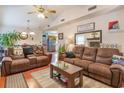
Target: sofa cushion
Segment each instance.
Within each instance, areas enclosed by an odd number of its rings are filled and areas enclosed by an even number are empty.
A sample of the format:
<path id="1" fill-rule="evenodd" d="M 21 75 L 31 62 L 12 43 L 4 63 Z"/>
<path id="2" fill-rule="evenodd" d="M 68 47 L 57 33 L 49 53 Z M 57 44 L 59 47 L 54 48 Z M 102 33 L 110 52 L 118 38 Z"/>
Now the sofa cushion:
<path id="1" fill-rule="evenodd" d="M 46 56 L 39 56 L 35 57 L 37 58 L 37 63 L 39 64 L 44 62 L 48 62 L 48 57 Z"/>
<path id="2" fill-rule="evenodd" d="M 24 59 L 20 59 L 14 60 L 12 62 L 12 66 L 20 65 L 29 63 L 29 60 L 25 58 Z"/>
<path id="3" fill-rule="evenodd" d="M 18 56 L 14 55 L 9 56 L 14 60 L 19 59 L 25 58 L 24 55 L 19 55 L 21 56 L 16 55 Z"/>
<path id="4" fill-rule="evenodd" d="M 80 45 L 76 45 L 73 49 L 73 52 L 76 58 L 81 58 L 83 54 L 84 46 Z"/>
<path id="5" fill-rule="evenodd" d="M 13 60 L 11 66 L 11 73 L 13 73 L 14 71 L 14 73 L 19 71 L 23 71 L 29 68 L 30 64 L 29 60 L 25 58 L 21 59 Z"/>
<path id="6" fill-rule="evenodd" d="M 97 52 L 96 61 L 97 63 L 108 64 L 106 65 L 111 65 L 112 61 L 112 56 L 115 55 L 119 55 L 120 54 L 118 49 L 106 48 L 99 48 Z"/>
<path id="7" fill-rule="evenodd" d="M 111 79 L 112 75 L 112 74 L 110 70 L 109 65 L 98 63 L 93 63 L 95 64 L 90 64 L 88 70 L 89 72 L 94 74 L 99 75 L 106 78 Z"/>
<path id="8" fill-rule="evenodd" d="M 93 61 L 83 60 L 77 60 L 73 63 L 78 66 L 83 67 L 83 68 L 86 72 L 88 69 L 89 64 L 95 63 Z"/>
<path id="9" fill-rule="evenodd" d="M 32 65 L 37 64 L 37 60 L 36 56 L 32 56 L 34 55 L 26 57 L 29 59 L 30 63 L 30 65 Z"/>
<path id="10" fill-rule="evenodd" d="M 78 58 L 64 58 L 64 61 L 69 63 L 73 63 L 72 64 L 76 61 L 81 59 Z"/>
<path id="11" fill-rule="evenodd" d="M 86 47 L 85 46 L 84 51 L 82 58 L 84 60 L 95 61 L 96 54 L 97 50 L 96 48 Z"/>

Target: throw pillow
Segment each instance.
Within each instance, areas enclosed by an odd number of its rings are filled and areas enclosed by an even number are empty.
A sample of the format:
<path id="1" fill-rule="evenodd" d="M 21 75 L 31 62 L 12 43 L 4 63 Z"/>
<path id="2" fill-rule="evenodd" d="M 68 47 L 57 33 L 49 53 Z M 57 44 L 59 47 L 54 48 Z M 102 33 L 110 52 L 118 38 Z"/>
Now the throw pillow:
<path id="1" fill-rule="evenodd" d="M 65 53 L 67 58 L 75 58 L 75 56 L 73 52 L 67 52 Z"/>
<path id="2" fill-rule="evenodd" d="M 124 65 L 124 57 L 122 56 L 117 55 L 113 55 L 112 59 L 112 63 L 115 64 L 119 64 Z"/>
<path id="3" fill-rule="evenodd" d="M 18 46 L 18 47 L 9 48 L 9 53 L 10 51 L 9 56 L 13 59 L 19 59 L 24 58 L 24 55 L 22 47 Z"/>
<path id="4" fill-rule="evenodd" d="M 37 56 L 42 56 L 44 53 L 43 48 L 41 46 L 37 46 L 34 51 L 34 54 Z M 33 49 L 34 49 L 34 48 L 33 47 Z"/>
<path id="5" fill-rule="evenodd" d="M 33 54 L 33 48 L 31 47 L 25 47 L 24 49 L 23 47 L 23 51 L 26 58 L 27 56 L 28 55 Z"/>
<path id="6" fill-rule="evenodd" d="M 23 55 L 23 51 L 22 47 L 14 47 L 13 50 L 13 54 L 17 56 L 22 56 Z"/>

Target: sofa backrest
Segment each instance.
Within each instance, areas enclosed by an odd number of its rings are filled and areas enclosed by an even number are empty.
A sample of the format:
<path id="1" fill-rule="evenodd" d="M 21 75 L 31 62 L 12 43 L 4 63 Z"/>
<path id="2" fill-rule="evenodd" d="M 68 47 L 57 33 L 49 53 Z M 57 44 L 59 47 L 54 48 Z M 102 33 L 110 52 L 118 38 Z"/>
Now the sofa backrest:
<path id="1" fill-rule="evenodd" d="M 97 49 L 98 48 L 86 47 L 85 46 L 84 51 L 82 58 L 84 60 L 95 61 Z"/>
<path id="2" fill-rule="evenodd" d="M 118 49 L 108 48 L 98 48 L 97 54 L 96 57 L 96 62 L 99 63 L 110 65 L 112 64 L 112 56 L 115 55 L 119 55 L 120 54 Z"/>
<path id="3" fill-rule="evenodd" d="M 22 52 L 23 50 L 23 48 L 32 47 L 33 48 L 33 52 L 36 56 L 43 55 L 44 55 L 44 50 L 42 46 L 40 45 L 27 45 L 23 46 L 18 46 L 22 48 Z M 14 48 L 16 47 L 11 47 L 13 48 L 8 48 L 8 57 L 9 55 L 12 59 L 25 58 L 24 53 L 21 55 L 14 54 Z M 17 50 L 18 52 L 18 49 Z"/>
<path id="4" fill-rule="evenodd" d="M 82 45 L 77 45 L 73 48 L 73 52 L 76 58 L 81 58 L 83 54 L 84 48 L 84 46 Z"/>

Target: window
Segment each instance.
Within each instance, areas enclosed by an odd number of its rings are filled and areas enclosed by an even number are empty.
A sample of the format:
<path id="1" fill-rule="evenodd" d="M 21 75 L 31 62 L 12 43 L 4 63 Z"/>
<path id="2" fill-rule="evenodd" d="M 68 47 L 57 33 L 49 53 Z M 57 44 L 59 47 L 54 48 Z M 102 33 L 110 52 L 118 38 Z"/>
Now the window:
<path id="1" fill-rule="evenodd" d="M 81 44 L 85 44 L 85 36 L 83 35 L 77 35 L 76 38 L 76 44 L 79 44 L 77 45 Z"/>

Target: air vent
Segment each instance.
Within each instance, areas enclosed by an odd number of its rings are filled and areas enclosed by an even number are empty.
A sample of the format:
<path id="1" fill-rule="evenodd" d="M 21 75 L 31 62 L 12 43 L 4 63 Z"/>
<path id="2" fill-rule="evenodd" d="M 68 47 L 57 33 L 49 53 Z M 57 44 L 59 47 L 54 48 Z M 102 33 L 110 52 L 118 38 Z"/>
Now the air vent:
<path id="1" fill-rule="evenodd" d="M 62 22 L 65 21 L 64 17 L 63 19 L 59 20 Z"/>
<path id="2" fill-rule="evenodd" d="M 97 6 L 95 5 L 93 6 L 89 8 L 88 7 L 88 11 L 91 11 L 97 8 Z"/>

